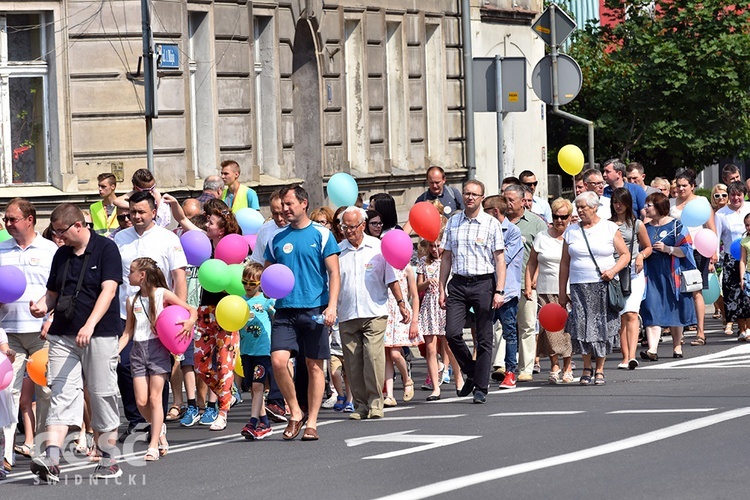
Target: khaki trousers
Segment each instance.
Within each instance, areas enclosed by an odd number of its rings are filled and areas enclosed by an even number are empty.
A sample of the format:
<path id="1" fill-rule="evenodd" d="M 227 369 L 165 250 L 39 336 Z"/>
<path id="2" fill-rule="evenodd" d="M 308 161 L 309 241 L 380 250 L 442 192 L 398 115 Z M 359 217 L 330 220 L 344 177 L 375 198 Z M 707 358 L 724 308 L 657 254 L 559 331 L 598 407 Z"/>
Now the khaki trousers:
<path id="1" fill-rule="evenodd" d="M 383 408 L 382 390 L 385 377 L 385 360 L 384 337 L 387 321 L 387 315 L 378 317 L 354 319 L 340 323 L 339 328 L 343 350 L 344 366 L 354 399 L 356 412 L 366 417 L 372 409 L 382 412 Z"/>

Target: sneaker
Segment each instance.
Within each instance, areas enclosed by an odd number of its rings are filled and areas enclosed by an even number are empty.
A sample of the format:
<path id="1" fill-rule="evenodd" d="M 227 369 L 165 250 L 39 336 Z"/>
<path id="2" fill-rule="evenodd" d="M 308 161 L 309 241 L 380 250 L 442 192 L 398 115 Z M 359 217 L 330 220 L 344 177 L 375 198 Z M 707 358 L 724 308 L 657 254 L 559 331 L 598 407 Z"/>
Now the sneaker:
<path id="1" fill-rule="evenodd" d="M 180 421 L 180 425 L 186 427 L 190 427 L 196 424 L 201 418 L 198 408 L 194 406 L 188 406 L 188 407 L 184 415 Z"/>
<path id="2" fill-rule="evenodd" d="M 500 384 L 499 389 L 512 389 L 516 388 L 516 375 L 512 372 L 507 372 L 502 383 Z"/>
<path id="3" fill-rule="evenodd" d="M 444 370 L 443 373 L 442 383 L 445 384 L 449 384 L 452 377 L 452 367 L 448 366 L 447 370 Z"/>
<path id="4" fill-rule="evenodd" d="M 344 410 L 343 408 L 344 413 L 350 413 L 354 412 L 354 406 L 352 402 L 347 402 L 344 406 Z"/>
<path id="5" fill-rule="evenodd" d="M 285 410 L 280 405 L 273 403 L 268 403 L 265 408 L 267 414 L 272 421 L 278 423 L 287 422 L 287 418 L 285 415 Z"/>
<path id="6" fill-rule="evenodd" d="M 245 437 L 246 439 L 250 440 L 254 440 L 255 438 L 254 434 L 253 433 L 255 429 L 249 421 L 243 428 L 241 431 L 241 435 Z"/>
<path id="7" fill-rule="evenodd" d="M 517 378 L 518 383 L 519 382 L 528 382 L 533 381 L 533 376 L 532 374 L 524 373 L 520 373 Z"/>
<path id="8" fill-rule="evenodd" d="M 105 465 L 101 464 L 97 465 L 94 471 L 93 477 L 97 479 L 105 479 L 116 478 L 122 476 L 123 472 L 116 463 L 112 463 L 109 465 Z"/>
<path id="9" fill-rule="evenodd" d="M 329 409 L 334 408 L 335 410 L 335 405 L 337 401 L 338 396 L 335 392 L 331 396 L 322 403 L 322 408 Z M 336 411 L 340 411 L 342 410 L 338 410 Z"/>
<path id="10" fill-rule="evenodd" d="M 491 374 L 491 376 L 492 380 L 499 381 L 503 381 L 505 377 L 505 368 L 503 367 L 498 367 L 498 368 L 494 370 Z"/>
<path id="11" fill-rule="evenodd" d="M 267 436 L 273 434 L 273 429 L 269 426 L 262 423 L 258 423 L 257 427 L 251 430 L 254 440 L 262 440 Z"/>
<path id="12" fill-rule="evenodd" d="M 346 401 L 346 397 L 342 396 L 338 396 L 337 395 L 335 404 L 332 406 L 335 412 L 340 412 L 344 411 L 344 409 Z M 324 406 L 325 408 L 325 404 L 324 402 Z"/>
<path id="13" fill-rule="evenodd" d="M 225 414 L 219 413 L 209 428 L 212 431 L 221 431 L 225 430 L 227 423 L 227 418 Z"/>
<path id="14" fill-rule="evenodd" d="M 45 456 L 39 456 L 32 459 L 30 468 L 31 472 L 40 478 L 40 479 L 48 484 L 56 484 L 59 482 L 60 474 L 59 466 L 53 463 L 52 460 Z"/>
<path id="15" fill-rule="evenodd" d="M 541 373 L 541 367 L 539 363 L 535 363 L 533 366 L 533 368 L 532 373 L 537 374 Z"/>
<path id="16" fill-rule="evenodd" d="M 203 414 L 200 419 L 199 423 L 202 425 L 209 426 L 213 424 L 216 419 L 218 415 L 218 410 L 213 407 L 206 407 Z"/>
<path id="17" fill-rule="evenodd" d="M 425 382 L 421 387 L 421 390 L 428 390 L 432 391 L 433 389 L 433 385 L 431 379 L 429 375 L 427 375 Z"/>

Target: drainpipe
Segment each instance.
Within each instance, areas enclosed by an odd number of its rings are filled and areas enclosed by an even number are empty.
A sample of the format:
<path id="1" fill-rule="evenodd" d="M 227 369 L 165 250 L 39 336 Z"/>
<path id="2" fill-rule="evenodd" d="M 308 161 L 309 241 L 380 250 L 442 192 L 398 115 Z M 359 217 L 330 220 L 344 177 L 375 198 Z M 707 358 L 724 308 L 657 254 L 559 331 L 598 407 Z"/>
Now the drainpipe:
<path id="1" fill-rule="evenodd" d="M 470 10 L 470 0 L 462 0 L 461 9 L 464 65 L 464 84 L 466 147 L 466 164 L 468 171 L 468 180 L 476 179 L 475 148 L 474 114 L 473 105 L 473 80 L 472 63 L 473 59 L 472 52 L 472 36 Z"/>

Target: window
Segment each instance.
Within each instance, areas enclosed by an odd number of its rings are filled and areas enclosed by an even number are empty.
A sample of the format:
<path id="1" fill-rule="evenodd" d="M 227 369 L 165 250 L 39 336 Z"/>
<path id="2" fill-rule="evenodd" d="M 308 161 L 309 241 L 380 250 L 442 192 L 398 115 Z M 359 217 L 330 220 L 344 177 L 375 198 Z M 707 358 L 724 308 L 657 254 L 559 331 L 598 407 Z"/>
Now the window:
<path id="1" fill-rule="evenodd" d="M 43 13 L 0 13 L 0 184 L 48 182 L 49 146 L 48 121 L 48 57 L 51 52 L 47 44 L 46 20 L 48 16 Z"/>

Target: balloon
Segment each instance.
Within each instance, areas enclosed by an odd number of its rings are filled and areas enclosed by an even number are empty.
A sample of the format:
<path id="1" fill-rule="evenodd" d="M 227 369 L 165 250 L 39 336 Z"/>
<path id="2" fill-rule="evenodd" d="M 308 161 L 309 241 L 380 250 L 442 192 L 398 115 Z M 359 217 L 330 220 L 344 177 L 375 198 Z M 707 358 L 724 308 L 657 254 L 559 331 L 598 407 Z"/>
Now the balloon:
<path id="1" fill-rule="evenodd" d="M 387 232 L 381 241 L 381 252 L 387 262 L 395 268 L 403 270 L 410 261 L 413 253 L 413 245 L 410 237 L 402 230 L 395 229 Z"/>
<path id="2" fill-rule="evenodd" d="M 437 240 L 439 236 L 441 224 L 441 220 L 440 215 L 436 207 L 431 202 L 424 201 L 415 204 L 409 211 L 409 221 L 412 227 L 417 234 L 426 240 L 431 242 Z"/>
<path id="3" fill-rule="evenodd" d="M 240 264 L 233 264 L 228 266 L 228 273 L 230 277 L 229 283 L 226 289 L 225 289 L 228 294 L 244 297 L 245 293 L 245 289 L 242 280 L 244 265 Z"/>
<path id="4" fill-rule="evenodd" d="M 243 328 L 249 319 L 250 312 L 246 301 L 241 297 L 234 295 L 229 295 L 220 300 L 216 307 L 215 313 L 216 319 L 220 327 L 227 331 L 237 331 Z"/>
<path id="5" fill-rule="evenodd" d="M 257 242 L 257 234 L 246 234 L 242 236 L 248 244 L 251 251 L 254 251 L 256 242 Z"/>
<path id="6" fill-rule="evenodd" d="M 4 230 L 0 230 L 0 242 L 2 242 L 10 239 L 13 237 L 8 233 L 7 229 L 2 229 Z"/>
<path id="7" fill-rule="evenodd" d="M 177 322 L 189 319 L 190 315 L 189 311 L 183 307 L 178 305 L 169 305 L 162 310 L 157 319 L 155 328 L 159 338 L 163 345 L 171 352 L 175 354 L 184 354 L 193 340 L 193 336 L 189 335 L 186 339 L 179 335 L 183 328 L 182 324 L 177 324 Z"/>
<path id="8" fill-rule="evenodd" d="M 204 289 L 210 292 L 217 293 L 225 290 L 229 283 L 230 277 L 227 264 L 221 260 L 215 259 L 209 259 L 202 264 L 198 271 L 198 276 L 199 282 Z"/>
<path id="9" fill-rule="evenodd" d="M 238 375 L 239 376 L 244 378 L 244 371 L 242 362 L 240 357 L 238 356 L 236 357 L 235 358 L 235 362 L 234 373 Z"/>
<path id="10" fill-rule="evenodd" d="M 265 221 L 265 219 L 260 212 L 252 208 L 247 207 L 238 210 L 235 216 L 240 227 L 241 227 L 243 235 L 247 235 L 256 234 Z"/>
<path id="11" fill-rule="evenodd" d="M 180 239 L 188 264 L 199 267 L 202 263 L 211 258 L 212 247 L 211 242 L 207 235 L 203 231 L 197 230 L 191 230 L 182 234 Z"/>
<path id="12" fill-rule="evenodd" d="M 335 174 L 328 180 L 327 187 L 328 196 L 331 202 L 337 206 L 350 206 L 356 203 L 359 192 L 356 180 L 350 175 L 346 173 L 340 172 Z"/>
<path id="13" fill-rule="evenodd" d="M 272 264 L 264 270 L 261 276 L 261 287 L 266 296 L 276 299 L 282 299 L 288 295 L 294 287 L 295 283 L 295 278 L 293 272 L 286 266 L 282 264 Z"/>
<path id="14" fill-rule="evenodd" d="M 558 153 L 558 163 L 563 170 L 570 175 L 576 175 L 581 172 L 584 164 L 584 157 L 583 153 L 579 147 L 569 143 L 561 148 Z"/>
<path id="15" fill-rule="evenodd" d="M 736 260 L 740 260 L 741 258 L 741 238 L 738 238 L 732 242 L 730 246 L 730 253 L 732 257 Z"/>
<path id="16" fill-rule="evenodd" d="M 11 303 L 16 301 L 22 297 L 26 289 L 26 280 L 25 276 L 21 270 L 14 266 L 7 265 L 5 266 L 0 266 L 0 303 Z"/>
<path id="17" fill-rule="evenodd" d="M 717 275 L 714 273 L 710 273 L 708 277 L 708 288 L 702 290 L 703 297 L 706 304 L 712 304 L 716 302 L 719 298 L 721 293 L 721 289 Z"/>
<path id="18" fill-rule="evenodd" d="M 700 196 L 686 204 L 681 214 L 680 219 L 683 225 L 691 227 L 700 226 L 707 222 L 710 217 L 712 210 L 710 203 L 706 198 Z"/>
<path id="19" fill-rule="evenodd" d="M 47 379 L 46 374 L 48 366 L 49 350 L 50 349 L 47 348 L 41 349 L 32 354 L 27 361 L 26 368 L 29 377 L 38 385 L 43 387 L 47 385 Z"/>
<path id="20" fill-rule="evenodd" d="M 8 387 L 11 383 L 13 379 L 13 367 L 11 362 L 9 358 L 4 354 L 0 352 L 0 391 Z"/>
<path id="21" fill-rule="evenodd" d="M 718 246 L 718 239 L 716 234 L 708 228 L 703 228 L 696 232 L 693 240 L 695 249 L 703 256 L 709 258 L 716 253 Z"/>
<path id="22" fill-rule="evenodd" d="M 564 330 L 568 315 L 567 311 L 561 306 L 555 303 L 548 303 L 539 310 L 538 317 L 539 322 L 542 327 L 549 332 L 556 332 Z"/>
<path id="23" fill-rule="evenodd" d="M 217 243 L 214 255 L 216 259 L 221 260 L 228 264 L 237 264 L 243 262 L 245 258 L 247 258 L 249 251 L 249 245 L 241 235 L 237 234 L 227 234 Z"/>

